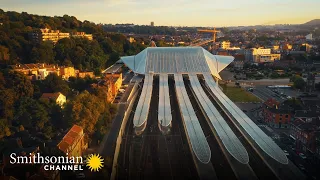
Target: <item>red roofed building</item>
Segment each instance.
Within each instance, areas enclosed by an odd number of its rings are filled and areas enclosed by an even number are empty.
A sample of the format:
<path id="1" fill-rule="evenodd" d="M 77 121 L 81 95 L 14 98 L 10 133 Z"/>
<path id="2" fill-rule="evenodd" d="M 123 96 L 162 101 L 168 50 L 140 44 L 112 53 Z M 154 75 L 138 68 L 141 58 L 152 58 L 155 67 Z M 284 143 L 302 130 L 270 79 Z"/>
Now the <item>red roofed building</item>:
<path id="1" fill-rule="evenodd" d="M 284 105 L 277 101 L 274 99 L 271 98 L 264 102 L 263 107 L 263 113 L 265 122 L 268 123 L 269 126 L 277 128 L 289 128 L 289 124 L 291 119 L 291 111 L 287 108 L 283 107 Z"/>
<path id="2" fill-rule="evenodd" d="M 65 97 L 62 93 L 59 92 L 55 93 L 43 93 L 41 97 L 39 98 L 45 100 L 54 101 L 54 102 L 62 107 L 63 107 L 63 106 L 66 102 L 66 95 Z"/>
<path id="3" fill-rule="evenodd" d="M 84 135 L 83 128 L 77 125 L 74 125 L 63 138 L 59 144 L 58 143 L 58 148 L 65 153 L 69 153 L 68 154 L 69 157 L 74 156 L 74 157 L 79 156 L 81 156 L 84 150 L 87 149 L 87 143 L 85 143 L 84 139 Z"/>

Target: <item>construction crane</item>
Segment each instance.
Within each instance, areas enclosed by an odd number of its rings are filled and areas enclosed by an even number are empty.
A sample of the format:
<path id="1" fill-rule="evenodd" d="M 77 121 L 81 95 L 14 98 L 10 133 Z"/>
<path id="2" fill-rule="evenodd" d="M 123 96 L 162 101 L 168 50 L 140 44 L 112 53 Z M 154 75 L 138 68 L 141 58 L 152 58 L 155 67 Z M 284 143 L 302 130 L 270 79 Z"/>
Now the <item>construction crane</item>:
<path id="1" fill-rule="evenodd" d="M 216 42 L 216 33 L 221 32 L 221 31 L 215 29 L 217 28 L 212 29 L 214 30 L 204 29 L 199 29 L 196 31 L 203 33 L 212 33 L 213 35 L 213 40 L 212 38 L 213 42 Z"/>

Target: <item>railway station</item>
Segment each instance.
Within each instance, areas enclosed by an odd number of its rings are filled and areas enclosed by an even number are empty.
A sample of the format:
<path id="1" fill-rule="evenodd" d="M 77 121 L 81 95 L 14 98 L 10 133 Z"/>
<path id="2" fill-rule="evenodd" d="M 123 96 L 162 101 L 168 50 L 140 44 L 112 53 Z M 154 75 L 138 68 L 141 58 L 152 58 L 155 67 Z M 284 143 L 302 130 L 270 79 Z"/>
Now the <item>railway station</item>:
<path id="1" fill-rule="evenodd" d="M 281 148 L 268 136 L 224 94 L 218 84 L 221 79 L 219 73 L 233 61 L 233 57 L 213 55 L 201 47 L 149 47 L 134 56 L 121 57 L 121 61 L 138 76 L 142 76 L 139 86 L 139 95 L 132 110 L 132 115 L 128 120 L 125 130 L 127 140 L 121 146 L 120 159 L 130 159 L 131 163 L 119 163 L 128 170 L 119 174 L 118 178 L 128 177 L 133 178 L 158 178 L 162 177 L 194 179 L 195 175 L 199 179 L 223 179 L 227 178 L 236 179 L 305 179 L 298 169 L 289 161 Z M 180 173 L 189 171 L 189 175 Z"/>

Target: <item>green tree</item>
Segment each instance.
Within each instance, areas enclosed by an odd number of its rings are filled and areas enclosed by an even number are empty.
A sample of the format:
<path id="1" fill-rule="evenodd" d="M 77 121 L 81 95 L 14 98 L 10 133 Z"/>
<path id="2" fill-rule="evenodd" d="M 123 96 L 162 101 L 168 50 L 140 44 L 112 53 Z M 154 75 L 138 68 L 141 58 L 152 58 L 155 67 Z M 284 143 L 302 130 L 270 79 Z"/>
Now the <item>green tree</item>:
<path id="1" fill-rule="evenodd" d="M 303 90 L 305 88 L 306 84 L 306 83 L 303 78 L 299 77 L 295 78 L 293 86 L 297 89 Z"/>
<path id="2" fill-rule="evenodd" d="M 97 97 L 93 95 L 92 95 L 86 91 L 84 91 L 75 98 L 74 100 L 67 103 L 64 109 L 64 116 L 65 120 L 69 122 L 69 126 L 76 124 L 84 128 L 85 132 L 89 134 L 89 135 L 93 133 L 95 125 L 99 118 L 102 113 L 104 112 L 105 108 L 105 104 Z"/>
<path id="3" fill-rule="evenodd" d="M 15 95 L 14 91 L 11 89 L 0 89 L 0 118 L 11 119 L 13 118 L 14 109 Z"/>
<path id="4" fill-rule="evenodd" d="M 4 119 L 0 119 L 0 139 L 6 136 L 10 136 L 11 134 L 11 133 L 10 129 L 8 125 Z"/>
<path id="5" fill-rule="evenodd" d="M 19 126 L 22 125 L 26 128 L 31 129 L 35 128 L 37 130 L 42 130 L 49 121 L 48 113 L 44 106 L 37 100 L 35 100 L 31 98 L 21 98 L 17 104 L 16 110 L 14 118 L 14 123 Z"/>
<path id="6" fill-rule="evenodd" d="M 44 89 L 43 90 L 43 91 L 48 92 L 52 92 L 52 93 L 56 92 L 60 92 L 66 96 L 69 94 L 70 89 L 66 81 L 64 81 L 61 77 L 54 73 L 53 74 L 49 74 L 43 82 L 42 84 Z"/>
<path id="7" fill-rule="evenodd" d="M 33 95 L 33 90 L 34 92 L 33 86 L 30 80 L 24 75 L 18 72 L 9 71 L 6 75 L 5 73 L 4 76 L 6 81 L 6 85 L 5 83 L 6 88 L 11 89 L 14 91 L 15 95 L 15 99 L 18 99 L 22 97 L 32 97 Z"/>

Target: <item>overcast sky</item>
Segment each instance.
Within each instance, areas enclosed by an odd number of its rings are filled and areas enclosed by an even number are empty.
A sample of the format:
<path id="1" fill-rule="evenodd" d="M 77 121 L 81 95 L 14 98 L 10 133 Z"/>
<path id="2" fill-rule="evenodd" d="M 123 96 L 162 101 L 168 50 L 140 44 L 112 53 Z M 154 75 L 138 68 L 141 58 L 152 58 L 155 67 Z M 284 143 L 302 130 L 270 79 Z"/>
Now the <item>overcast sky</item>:
<path id="1" fill-rule="evenodd" d="M 303 23 L 313 19 L 320 19 L 320 0 L 0 0 L 0 8 L 7 11 L 27 12 L 31 14 L 35 14 L 53 16 L 61 16 L 65 14 L 74 16 L 81 20 L 88 20 L 97 23 L 131 23 L 143 25 L 150 24 L 151 21 L 155 21 L 155 25 L 184 26 L 218 26 L 257 25 L 282 24 L 292 24 Z"/>

